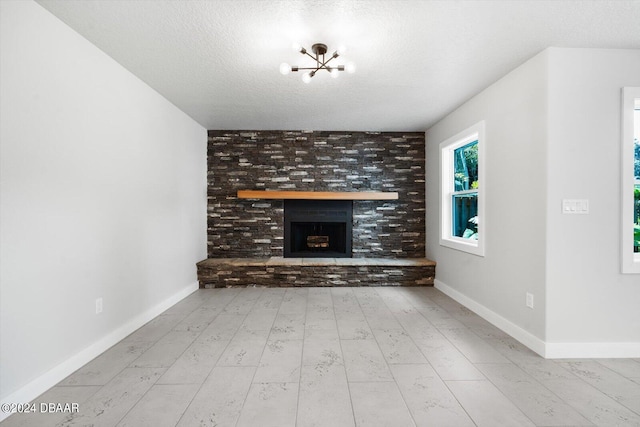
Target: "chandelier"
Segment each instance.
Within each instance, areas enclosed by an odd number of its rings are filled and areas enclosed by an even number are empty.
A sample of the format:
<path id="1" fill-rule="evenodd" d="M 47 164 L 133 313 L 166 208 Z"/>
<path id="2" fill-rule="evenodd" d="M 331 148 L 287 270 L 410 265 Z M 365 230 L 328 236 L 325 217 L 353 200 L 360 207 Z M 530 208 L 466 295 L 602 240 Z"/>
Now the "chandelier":
<path id="1" fill-rule="evenodd" d="M 322 43 L 317 43 L 312 45 L 311 50 L 314 55 L 311 54 L 303 47 L 294 44 L 294 49 L 302 54 L 311 57 L 315 62 L 315 66 L 307 67 L 292 66 L 287 63 L 281 63 L 280 68 L 281 74 L 285 75 L 291 72 L 306 71 L 302 76 L 303 83 L 310 83 L 311 79 L 319 70 L 327 70 L 333 78 L 339 77 L 339 72 L 344 71 L 351 73 L 355 72 L 355 66 L 352 62 L 345 65 L 327 65 L 334 59 L 342 55 L 345 49 L 338 49 L 326 59 L 327 45 Z"/>

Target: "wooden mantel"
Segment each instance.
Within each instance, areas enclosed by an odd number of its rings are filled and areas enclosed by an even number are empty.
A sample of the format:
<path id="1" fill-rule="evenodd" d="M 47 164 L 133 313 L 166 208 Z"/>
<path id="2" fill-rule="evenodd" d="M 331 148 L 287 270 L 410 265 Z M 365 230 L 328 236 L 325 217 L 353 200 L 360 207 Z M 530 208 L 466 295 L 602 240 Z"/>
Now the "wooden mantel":
<path id="1" fill-rule="evenodd" d="M 398 192 L 370 192 L 366 191 L 360 192 L 343 192 L 321 191 L 280 191 L 258 190 L 238 190 L 237 195 L 238 199 L 295 199 L 318 200 L 398 200 Z"/>

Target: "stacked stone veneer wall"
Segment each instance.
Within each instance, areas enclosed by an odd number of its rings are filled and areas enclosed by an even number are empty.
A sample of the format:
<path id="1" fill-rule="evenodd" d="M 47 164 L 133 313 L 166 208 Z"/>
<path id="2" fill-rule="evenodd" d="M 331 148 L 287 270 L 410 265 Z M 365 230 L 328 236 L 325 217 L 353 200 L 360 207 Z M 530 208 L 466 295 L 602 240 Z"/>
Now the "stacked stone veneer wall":
<path id="1" fill-rule="evenodd" d="M 282 257 L 283 253 L 283 200 L 246 200 L 237 198 L 237 189 L 320 191 L 394 191 L 399 193 L 398 201 L 353 201 L 353 257 L 416 258 L 425 256 L 425 133 L 292 131 L 209 131 L 208 146 L 208 258 Z"/>

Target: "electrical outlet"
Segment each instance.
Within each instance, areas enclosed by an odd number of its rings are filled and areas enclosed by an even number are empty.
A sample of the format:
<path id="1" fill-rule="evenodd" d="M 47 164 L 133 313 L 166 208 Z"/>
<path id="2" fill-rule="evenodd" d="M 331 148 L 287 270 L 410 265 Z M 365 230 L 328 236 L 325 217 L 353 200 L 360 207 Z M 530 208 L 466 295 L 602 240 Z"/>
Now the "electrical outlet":
<path id="1" fill-rule="evenodd" d="M 95 306 L 96 314 L 100 314 L 103 310 L 103 299 L 101 298 L 97 298 L 95 301 Z"/>
<path id="2" fill-rule="evenodd" d="M 532 309 L 534 308 L 534 298 L 533 294 L 527 292 L 526 295 L 526 306 Z"/>

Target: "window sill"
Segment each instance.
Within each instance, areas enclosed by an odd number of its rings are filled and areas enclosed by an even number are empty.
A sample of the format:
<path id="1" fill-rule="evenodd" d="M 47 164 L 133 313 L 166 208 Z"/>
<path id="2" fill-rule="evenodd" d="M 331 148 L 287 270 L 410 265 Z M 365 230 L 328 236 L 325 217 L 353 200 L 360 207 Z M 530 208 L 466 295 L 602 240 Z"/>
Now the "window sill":
<path id="1" fill-rule="evenodd" d="M 475 255 L 477 256 L 484 257 L 484 246 L 480 240 L 458 239 L 450 239 L 440 238 L 440 245 L 446 247 Z"/>

